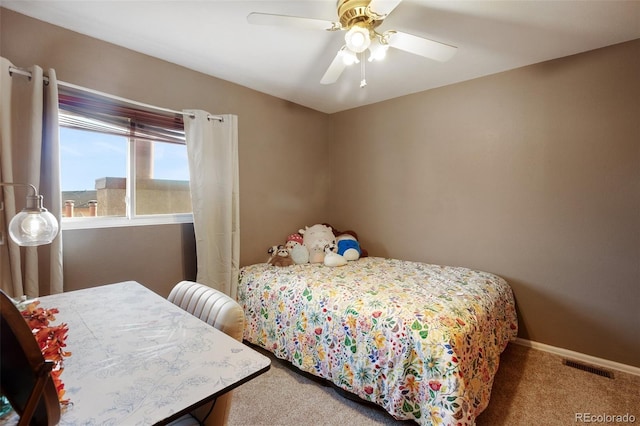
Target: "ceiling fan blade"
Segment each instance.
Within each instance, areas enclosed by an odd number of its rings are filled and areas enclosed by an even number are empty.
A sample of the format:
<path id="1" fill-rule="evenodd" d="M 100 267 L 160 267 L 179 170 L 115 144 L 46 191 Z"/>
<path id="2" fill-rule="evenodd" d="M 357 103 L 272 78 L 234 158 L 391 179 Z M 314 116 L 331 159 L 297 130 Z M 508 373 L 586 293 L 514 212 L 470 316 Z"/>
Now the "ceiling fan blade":
<path id="1" fill-rule="evenodd" d="M 272 14 L 253 12 L 247 16 L 247 20 L 250 24 L 276 26 L 283 26 L 303 29 L 320 30 L 328 30 L 333 31 L 341 29 L 341 24 L 336 22 L 311 18 L 298 17 L 285 15 Z"/>
<path id="2" fill-rule="evenodd" d="M 342 57 L 342 50 L 339 50 L 335 57 L 326 71 L 320 82 L 321 84 L 326 85 L 335 83 L 338 79 L 346 67 L 346 65 Z"/>
<path id="3" fill-rule="evenodd" d="M 449 60 L 457 51 L 457 47 L 438 42 L 428 39 L 401 32 L 395 32 L 389 36 L 389 46 L 414 54 L 442 62 Z"/>
<path id="4" fill-rule="evenodd" d="M 369 9 L 379 15 L 385 16 L 389 14 L 400 4 L 402 0 L 372 0 L 369 4 Z"/>

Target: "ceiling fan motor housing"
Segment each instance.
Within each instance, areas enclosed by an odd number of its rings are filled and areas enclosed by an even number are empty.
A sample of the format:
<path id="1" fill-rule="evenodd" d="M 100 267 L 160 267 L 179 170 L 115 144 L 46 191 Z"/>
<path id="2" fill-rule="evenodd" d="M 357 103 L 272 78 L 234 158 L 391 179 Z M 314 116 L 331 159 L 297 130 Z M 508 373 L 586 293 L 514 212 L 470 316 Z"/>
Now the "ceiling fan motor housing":
<path id="1" fill-rule="evenodd" d="M 376 27 L 382 23 L 382 17 L 369 12 L 371 12 L 368 8 L 370 0 L 338 0 L 338 14 L 340 23 L 344 29 L 350 29 L 354 24 L 363 23 L 371 32 Z"/>

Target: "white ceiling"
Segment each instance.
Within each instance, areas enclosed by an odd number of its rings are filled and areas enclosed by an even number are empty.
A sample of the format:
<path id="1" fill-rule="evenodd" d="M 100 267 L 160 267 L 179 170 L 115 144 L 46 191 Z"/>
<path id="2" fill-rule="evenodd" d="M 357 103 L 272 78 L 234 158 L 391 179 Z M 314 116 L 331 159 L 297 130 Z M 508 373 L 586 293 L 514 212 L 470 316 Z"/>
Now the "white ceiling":
<path id="1" fill-rule="evenodd" d="M 321 85 L 320 80 L 343 42 L 344 33 L 253 25 L 248 24 L 246 18 L 251 11 L 299 16 L 337 21 L 335 0 L 261 1 L 176 0 L 112 1 L 95 0 L 71 1 L 47 0 L 0 0 L 2 6 L 26 15 L 180 65 L 327 113 L 340 111 L 384 100 L 630 40 L 640 38 L 640 1 L 590 0 L 556 1 L 484 1 L 404 0 L 382 23 L 380 30 L 394 29 L 456 46 L 459 50 L 449 62 L 442 63 L 392 49 L 383 62 L 366 63 L 367 87 L 360 89 L 360 65 L 349 66 L 334 85 Z"/>

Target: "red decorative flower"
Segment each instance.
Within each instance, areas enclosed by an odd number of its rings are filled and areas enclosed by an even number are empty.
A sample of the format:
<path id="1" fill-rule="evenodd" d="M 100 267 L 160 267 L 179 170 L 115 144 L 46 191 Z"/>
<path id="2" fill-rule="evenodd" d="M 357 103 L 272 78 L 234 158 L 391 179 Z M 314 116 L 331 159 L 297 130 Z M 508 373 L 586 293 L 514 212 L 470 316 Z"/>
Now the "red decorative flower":
<path id="1" fill-rule="evenodd" d="M 64 323 L 56 326 L 50 326 L 49 323 L 55 320 L 55 314 L 59 313 L 57 308 L 45 309 L 38 307 L 40 301 L 34 301 L 27 306 L 21 313 L 28 325 L 31 329 L 45 360 L 54 362 L 54 366 L 51 372 L 51 376 L 57 391 L 59 402 L 63 405 L 67 405 L 70 400 L 64 398 L 65 391 L 63 382 L 61 381 L 60 376 L 64 369 L 63 364 L 64 358 L 70 356 L 71 352 L 65 351 L 68 326 Z"/>

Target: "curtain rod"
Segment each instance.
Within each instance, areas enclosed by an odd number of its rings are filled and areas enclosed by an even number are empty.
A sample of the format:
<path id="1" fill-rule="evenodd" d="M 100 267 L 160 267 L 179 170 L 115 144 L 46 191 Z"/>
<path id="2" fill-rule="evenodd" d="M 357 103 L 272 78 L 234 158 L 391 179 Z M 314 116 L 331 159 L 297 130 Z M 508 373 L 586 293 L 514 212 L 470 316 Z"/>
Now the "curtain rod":
<path id="1" fill-rule="evenodd" d="M 195 114 L 155 106 L 102 92 L 84 87 L 58 80 L 58 85 L 78 90 L 105 97 L 122 102 L 124 102 L 143 107 L 153 109 L 164 112 L 173 113 L 194 118 Z M 27 70 L 13 66 L 9 66 L 9 75 L 16 74 L 25 76 L 31 79 L 32 73 Z M 215 120 L 223 122 L 224 118 L 220 116 L 209 115 L 207 115 L 207 120 Z M 49 77 L 43 74 L 43 79 L 46 85 L 49 83 Z"/>

